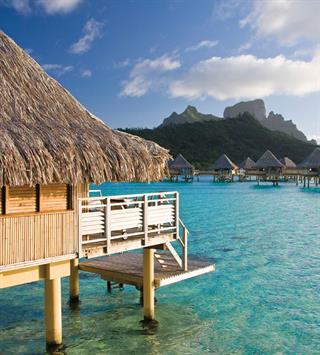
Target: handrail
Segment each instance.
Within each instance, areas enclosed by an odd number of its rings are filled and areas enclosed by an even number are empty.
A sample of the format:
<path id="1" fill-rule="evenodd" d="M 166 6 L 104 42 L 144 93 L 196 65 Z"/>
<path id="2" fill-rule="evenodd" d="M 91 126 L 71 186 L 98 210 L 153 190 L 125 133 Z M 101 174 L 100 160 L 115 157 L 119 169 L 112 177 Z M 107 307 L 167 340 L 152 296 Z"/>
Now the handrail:
<path id="1" fill-rule="evenodd" d="M 159 192 L 151 193 L 140 194 L 136 194 L 118 195 L 107 196 L 93 197 L 79 198 L 78 201 L 84 201 L 97 200 L 104 199 L 108 197 L 115 199 L 127 198 L 136 197 L 150 196 L 165 195 L 171 195 L 178 194 L 178 192 L 176 191 L 163 191 Z"/>
<path id="2" fill-rule="evenodd" d="M 186 272 L 188 269 L 188 237 L 189 231 L 186 227 L 185 225 L 179 217 L 179 222 L 182 228 L 182 240 L 180 237 L 179 240 L 182 246 L 182 256 L 183 268 Z"/>
<path id="3" fill-rule="evenodd" d="M 179 239 L 179 194 L 175 191 L 168 192 L 160 192 L 141 194 L 136 194 L 94 197 L 78 198 L 79 228 L 79 255 L 82 256 L 82 245 L 94 244 L 95 243 L 103 244 L 107 254 L 110 252 L 113 241 L 121 239 L 126 240 L 132 238 L 141 239 L 141 245 L 145 246 L 150 245 L 151 239 L 155 236 L 163 234 L 169 234 L 173 235 L 175 239 Z M 158 197 L 153 200 L 152 197 Z"/>

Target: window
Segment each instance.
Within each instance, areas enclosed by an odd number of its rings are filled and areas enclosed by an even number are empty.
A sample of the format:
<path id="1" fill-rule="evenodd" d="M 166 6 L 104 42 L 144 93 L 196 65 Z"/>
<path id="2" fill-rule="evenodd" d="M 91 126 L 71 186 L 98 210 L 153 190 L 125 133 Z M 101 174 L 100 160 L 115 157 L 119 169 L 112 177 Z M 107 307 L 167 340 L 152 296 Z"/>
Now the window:
<path id="1" fill-rule="evenodd" d="M 25 186 L 17 187 L 2 187 L 0 198 L 0 214 L 14 214 L 38 212 L 44 212 L 68 210 L 73 208 L 73 190 L 71 185 L 63 184 L 51 184 L 42 186 L 38 185 L 34 187 Z"/>

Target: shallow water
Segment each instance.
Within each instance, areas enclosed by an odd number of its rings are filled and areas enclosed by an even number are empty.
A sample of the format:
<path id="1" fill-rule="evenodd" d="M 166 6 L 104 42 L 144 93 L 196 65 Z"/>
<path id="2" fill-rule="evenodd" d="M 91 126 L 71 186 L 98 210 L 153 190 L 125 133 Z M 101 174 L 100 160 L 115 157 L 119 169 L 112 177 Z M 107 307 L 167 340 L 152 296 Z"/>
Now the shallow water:
<path id="1" fill-rule="evenodd" d="M 291 184 L 283 184 L 279 187 L 257 186 L 253 183 L 215 184 L 202 177 L 202 181 L 189 184 L 181 183 L 137 184 L 105 184 L 103 188 L 104 194 L 140 193 L 152 191 L 178 190 L 180 194 L 180 206 L 182 219 L 190 230 L 189 253 L 208 258 L 216 263 L 216 272 L 161 288 L 157 292 L 156 319 L 160 322 L 156 330 L 143 329 L 139 322 L 142 318 L 142 310 L 138 303 L 139 293 L 132 287 L 126 286 L 124 292 L 114 291 L 111 295 L 107 293 L 105 282 L 90 274 L 80 273 L 81 306 L 79 311 L 71 311 L 68 306 L 68 279 L 63 280 L 63 326 L 64 352 L 68 354 L 97 354 L 109 351 L 115 354 L 129 353 L 150 354 L 204 354 L 208 353 L 227 354 L 309 354 L 320 353 L 320 188 L 303 189 Z M 43 284 L 39 282 L 0 291 L 0 353 L 9 354 L 23 353 L 34 354 L 45 352 L 43 323 Z"/>

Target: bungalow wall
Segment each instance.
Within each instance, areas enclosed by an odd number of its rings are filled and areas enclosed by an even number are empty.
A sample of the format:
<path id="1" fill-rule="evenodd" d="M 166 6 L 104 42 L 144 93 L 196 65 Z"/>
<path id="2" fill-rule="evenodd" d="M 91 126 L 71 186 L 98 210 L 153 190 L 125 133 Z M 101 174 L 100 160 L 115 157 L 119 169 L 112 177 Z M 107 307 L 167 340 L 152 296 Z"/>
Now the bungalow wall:
<path id="1" fill-rule="evenodd" d="M 45 260 L 77 253 L 78 249 L 78 209 L 77 199 L 83 197 L 87 196 L 88 184 L 81 184 L 73 186 L 65 184 L 51 184 L 40 186 L 31 187 L 27 186 L 17 187 L 4 186 L 1 191 L 0 228 L 0 269 L 3 267 L 9 268 L 18 264 L 31 264 L 37 262 L 45 261 Z"/>

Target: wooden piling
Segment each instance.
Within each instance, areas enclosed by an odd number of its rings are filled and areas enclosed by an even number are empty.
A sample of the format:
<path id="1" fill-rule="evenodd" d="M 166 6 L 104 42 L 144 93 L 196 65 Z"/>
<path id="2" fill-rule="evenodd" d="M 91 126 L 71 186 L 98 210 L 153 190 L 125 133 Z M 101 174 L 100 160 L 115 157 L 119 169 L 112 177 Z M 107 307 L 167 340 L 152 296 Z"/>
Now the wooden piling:
<path id="1" fill-rule="evenodd" d="M 45 279 L 45 314 L 46 336 L 46 342 L 48 347 L 59 345 L 62 343 L 62 326 L 61 303 L 61 278 L 56 278 L 54 279 Z"/>
<path id="2" fill-rule="evenodd" d="M 79 303 L 79 274 L 78 267 L 79 261 L 78 259 L 74 259 L 70 261 L 70 270 L 69 289 L 69 294 L 70 304 L 74 304 Z"/>
<path id="3" fill-rule="evenodd" d="M 144 248 L 143 263 L 144 268 L 143 275 L 143 298 L 144 320 L 154 320 L 154 297 L 155 293 L 154 280 L 154 249 L 150 248 Z"/>

